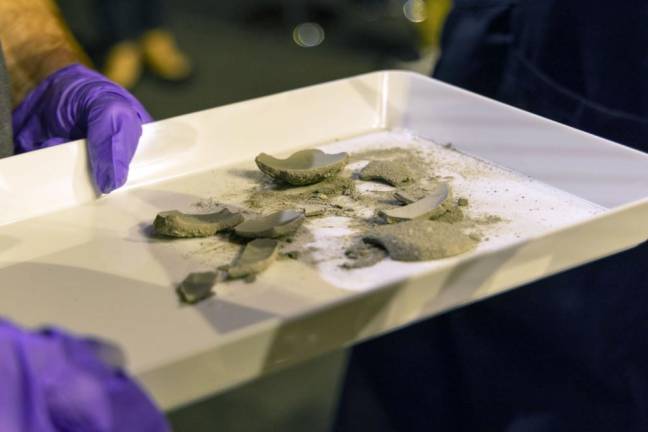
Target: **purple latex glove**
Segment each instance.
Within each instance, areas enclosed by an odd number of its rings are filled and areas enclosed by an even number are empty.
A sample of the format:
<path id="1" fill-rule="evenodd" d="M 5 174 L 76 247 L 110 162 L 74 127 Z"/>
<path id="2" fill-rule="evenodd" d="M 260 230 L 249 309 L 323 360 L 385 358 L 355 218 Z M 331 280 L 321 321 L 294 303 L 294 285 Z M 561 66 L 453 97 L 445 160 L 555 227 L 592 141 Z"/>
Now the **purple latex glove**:
<path id="1" fill-rule="evenodd" d="M 75 338 L 59 330 L 51 329 L 39 332 L 28 332 L 0 319 L 0 431 L 5 432 L 167 432 L 169 428 L 163 416 L 131 379 L 120 370 L 108 365 L 99 359 L 98 353 L 104 345 L 96 341 Z"/>
<path id="2" fill-rule="evenodd" d="M 88 138 L 88 151 L 94 182 L 101 192 L 108 193 L 123 185 L 127 180 L 129 164 L 135 152 L 142 130 L 142 124 L 151 121 L 150 116 L 136 98 L 123 88 L 112 82 L 102 75 L 77 63 L 59 70 L 48 77 L 37 86 L 13 112 L 14 143 L 18 154 L 82 138 Z"/>

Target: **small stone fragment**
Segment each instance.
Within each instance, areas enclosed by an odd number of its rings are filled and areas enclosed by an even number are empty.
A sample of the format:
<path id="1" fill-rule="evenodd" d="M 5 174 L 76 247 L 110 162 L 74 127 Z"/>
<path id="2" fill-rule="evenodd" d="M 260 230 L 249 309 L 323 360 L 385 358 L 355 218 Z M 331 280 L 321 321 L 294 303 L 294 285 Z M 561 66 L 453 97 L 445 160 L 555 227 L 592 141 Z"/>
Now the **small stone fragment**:
<path id="1" fill-rule="evenodd" d="M 248 238 L 275 238 L 294 233 L 301 225 L 306 217 L 302 211 L 288 210 L 283 210 L 263 217 L 246 220 L 240 224 L 235 229 L 235 233 L 241 237 Z"/>
<path id="2" fill-rule="evenodd" d="M 278 251 L 278 241 L 271 239 L 256 239 L 247 244 L 241 254 L 230 267 L 228 271 L 228 277 L 231 279 L 249 277 L 257 274 L 268 268 L 276 258 Z"/>
<path id="3" fill-rule="evenodd" d="M 179 238 L 212 236 L 221 231 L 232 228 L 243 221 L 243 216 L 239 213 L 232 213 L 227 209 L 223 209 L 217 213 L 203 214 L 187 214 L 174 210 L 159 213 L 155 218 L 153 226 L 156 234 Z"/>
<path id="4" fill-rule="evenodd" d="M 216 282 L 218 276 L 216 272 L 200 272 L 196 273 L 192 273 L 184 279 L 177 289 L 178 294 L 181 300 L 182 301 L 189 304 L 194 304 L 213 295 L 212 289 Z"/>
<path id="5" fill-rule="evenodd" d="M 284 253 L 284 257 L 285 255 L 286 257 L 294 260 L 298 259 L 300 254 L 299 251 L 295 250 L 291 251 L 289 251 Z"/>
<path id="6" fill-rule="evenodd" d="M 468 199 L 461 197 L 463 198 L 459 198 L 457 202 L 457 205 L 461 207 L 465 207 L 469 205 L 469 203 Z"/>
<path id="7" fill-rule="evenodd" d="M 370 161 L 360 172 L 360 179 L 370 181 L 375 180 L 382 181 L 393 186 L 397 186 L 417 180 L 410 169 L 405 165 L 404 161 L 400 161 Z"/>
<path id="8" fill-rule="evenodd" d="M 400 261 L 423 261 L 453 256 L 466 252 L 474 248 L 477 242 L 461 231 L 457 226 L 442 222 L 420 219 L 391 225 L 379 226 L 367 232 L 363 238 L 367 242 L 380 245 L 385 248 L 392 259 Z"/>
<path id="9" fill-rule="evenodd" d="M 325 214 L 326 208 L 325 206 L 321 205 L 312 205 L 306 204 L 301 207 L 306 218 L 319 216 Z"/>
<path id="10" fill-rule="evenodd" d="M 369 267 L 374 265 L 382 260 L 387 256 L 387 252 L 383 249 L 372 244 L 361 242 L 351 246 L 345 251 L 345 255 L 349 260 L 341 265 L 342 268 L 347 269 L 355 269 Z"/>
<path id="11" fill-rule="evenodd" d="M 309 149 L 296 152 L 286 159 L 278 159 L 264 153 L 259 154 L 255 159 L 255 161 L 260 170 L 274 179 L 296 186 L 310 185 L 336 175 L 347 164 L 349 157 L 348 153 L 328 154 L 316 149 Z"/>

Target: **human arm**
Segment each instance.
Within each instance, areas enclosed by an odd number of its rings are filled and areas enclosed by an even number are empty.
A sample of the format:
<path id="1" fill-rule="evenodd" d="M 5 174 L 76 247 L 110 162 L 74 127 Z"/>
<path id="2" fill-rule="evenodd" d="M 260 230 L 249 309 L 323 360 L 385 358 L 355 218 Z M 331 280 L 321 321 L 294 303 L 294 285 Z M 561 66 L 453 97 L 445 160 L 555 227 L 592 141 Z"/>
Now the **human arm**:
<path id="1" fill-rule="evenodd" d="M 126 183 L 130 163 L 137 147 L 142 131 L 142 124 L 151 121 L 151 117 L 137 100 L 129 92 L 83 65 L 84 57 L 63 23 L 54 4 L 48 0 L 0 0 L 0 37 L 5 53 L 7 69 L 12 82 L 11 91 L 14 107 L 13 122 L 15 153 L 22 153 L 82 138 L 88 138 L 88 151 L 94 183 L 100 192 L 108 193 Z"/>

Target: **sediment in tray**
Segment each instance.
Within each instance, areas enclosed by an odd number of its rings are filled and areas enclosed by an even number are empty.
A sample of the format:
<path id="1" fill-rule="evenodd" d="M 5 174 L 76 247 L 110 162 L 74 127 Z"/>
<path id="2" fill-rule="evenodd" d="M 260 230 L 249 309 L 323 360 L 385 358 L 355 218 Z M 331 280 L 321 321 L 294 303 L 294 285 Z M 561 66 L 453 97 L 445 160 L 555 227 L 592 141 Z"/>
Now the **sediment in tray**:
<path id="1" fill-rule="evenodd" d="M 454 198 L 451 186 L 433 175 L 430 163 L 424 159 L 421 152 L 417 150 L 394 148 L 368 151 L 351 155 L 349 159 L 352 163 L 374 160 L 408 165 L 408 177 L 417 181 L 395 182 L 399 188 L 372 187 L 359 189 L 363 182 L 356 179 L 360 176 L 357 166 L 351 165 L 334 176 L 312 185 L 293 187 L 287 187 L 255 179 L 257 185 L 248 190 L 244 202 L 243 213 L 281 211 L 289 208 L 302 213 L 302 220 L 333 216 L 344 217 L 354 234 L 347 239 L 349 246 L 342 250 L 347 260 L 340 267 L 350 270 L 374 265 L 389 255 L 396 260 L 426 260 L 443 258 L 471 250 L 482 238 L 478 226 L 486 221 L 474 220 L 464 215 L 468 204 L 467 200 Z M 312 264 L 318 264 L 313 259 L 312 238 L 305 236 L 309 229 L 305 229 L 285 237 L 279 243 L 280 256 Z M 424 211 L 399 217 L 403 213 L 408 213 L 408 208 L 421 198 L 428 199 L 430 205 Z M 408 219 L 419 220 L 423 223 L 409 224 Z M 211 200 L 212 205 L 229 206 Z M 236 228 L 241 232 L 244 224 Z M 389 221 L 394 225 L 384 225 Z"/>

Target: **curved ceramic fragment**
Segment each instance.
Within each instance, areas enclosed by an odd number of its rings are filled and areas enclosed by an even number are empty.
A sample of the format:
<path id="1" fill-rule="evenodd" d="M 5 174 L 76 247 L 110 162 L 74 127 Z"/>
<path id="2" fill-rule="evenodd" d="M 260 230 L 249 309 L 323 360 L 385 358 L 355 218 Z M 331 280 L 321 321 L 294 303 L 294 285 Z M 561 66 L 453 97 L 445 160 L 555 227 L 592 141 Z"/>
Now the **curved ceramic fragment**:
<path id="1" fill-rule="evenodd" d="M 426 188 L 416 185 L 412 185 L 402 189 L 398 189 L 393 193 L 393 197 L 402 204 L 410 204 L 424 198 L 430 194 L 435 192 L 439 186 L 440 182 L 436 182 L 425 187 Z"/>
<path id="2" fill-rule="evenodd" d="M 183 302 L 190 304 L 194 304 L 213 295 L 212 289 L 216 282 L 217 278 L 217 273 L 213 272 L 204 272 L 200 273 L 192 273 L 186 277 L 177 290 L 178 294 Z"/>
<path id="3" fill-rule="evenodd" d="M 363 239 L 370 243 L 377 244 L 385 248 L 392 259 L 399 261 L 424 261 L 454 256 L 471 250 L 476 246 L 477 242 L 461 231 L 457 226 L 442 222 L 420 219 L 391 225 L 385 225 L 375 228 L 364 235 Z"/>
<path id="4" fill-rule="evenodd" d="M 389 223 L 418 219 L 430 219 L 448 212 L 447 204 L 450 200 L 450 190 L 447 184 L 443 183 L 439 183 L 433 192 L 422 199 L 405 206 L 379 211 L 379 215 L 381 216 Z M 402 194 L 401 198 L 406 199 Z"/>
<path id="5" fill-rule="evenodd" d="M 228 268 L 228 277 L 232 279 L 246 277 L 258 274 L 266 269 L 273 263 L 276 258 L 278 250 L 278 241 L 271 239 L 255 239 L 246 245 L 242 253 L 234 263 Z"/>
<path id="6" fill-rule="evenodd" d="M 278 159 L 264 153 L 259 154 L 255 159 L 255 161 L 260 170 L 272 178 L 292 185 L 299 186 L 313 184 L 335 175 L 347 164 L 349 157 L 348 153 L 328 154 L 316 149 L 309 149 L 296 152 L 286 159 Z"/>
<path id="7" fill-rule="evenodd" d="M 397 161 L 371 161 L 361 170 L 359 176 L 361 180 L 371 181 L 376 180 L 381 181 L 393 186 L 399 186 L 416 180 L 415 176 L 402 159 Z"/>
<path id="8" fill-rule="evenodd" d="M 294 233 L 304 221 L 305 217 L 304 212 L 293 210 L 284 210 L 269 215 L 254 219 L 247 220 L 235 227 L 235 233 L 240 236 L 246 238 L 275 238 Z"/>
<path id="9" fill-rule="evenodd" d="M 394 198 L 403 204 L 409 204 L 413 203 L 417 201 L 416 197 L 408 192 L 399 190 L 399 191 L 394 192 Z"/>
<path id="10" fill-rule="evenodd" d="M 243 216 L 238 213 L 232 213 L 227 209 L 223 209 L 217 213 L 203 214 L 187 214 L 174 210 L 159 213 L 156 217 L 153 224 L 155 233 L 167 236 L 184 238 L 189 237 L 202 237 L 211 236 L 221 231 L 234 227 L 243 221 Z"/>

